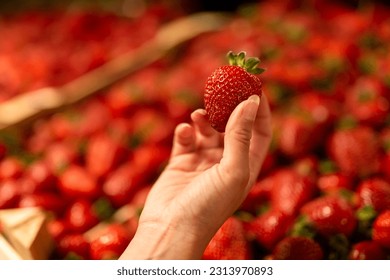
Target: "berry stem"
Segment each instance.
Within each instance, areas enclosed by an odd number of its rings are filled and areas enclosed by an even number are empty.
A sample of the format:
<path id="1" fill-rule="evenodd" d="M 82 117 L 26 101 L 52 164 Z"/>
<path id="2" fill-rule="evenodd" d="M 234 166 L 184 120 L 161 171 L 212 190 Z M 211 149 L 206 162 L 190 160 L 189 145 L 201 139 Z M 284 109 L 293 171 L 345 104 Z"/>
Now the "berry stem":
<path id="1" fill-rule="evenodd" d="M 260 62 L 259 58 L 254 57 L 250 57 L 246 60 L 246 52 L 243 51 L 237 54 L 233 53 L 235 52 L 230 51 L 227 55 L 229 63 L 229 65 L 235 66 L 239 66 L 243 68 L 248 72 L 252 74 L 260 74 L 262 73 L 266 70 L 262 68 L 257 67 Z"/>

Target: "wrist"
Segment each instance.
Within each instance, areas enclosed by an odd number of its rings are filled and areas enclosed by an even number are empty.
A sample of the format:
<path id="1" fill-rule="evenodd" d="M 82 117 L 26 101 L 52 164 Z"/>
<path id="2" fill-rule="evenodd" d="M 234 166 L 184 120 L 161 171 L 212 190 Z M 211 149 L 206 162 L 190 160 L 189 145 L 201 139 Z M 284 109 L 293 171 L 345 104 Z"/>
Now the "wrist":
<path id="1" fill-rule="evenodd" d="M 140 223 L 136 233 L 130 244 L 122 255 L 120 259 L 201 259 L 204 251 L 211 237 L 189 229 L 186 229 L 176 223 L 171 222 L 169 223 Z"/>

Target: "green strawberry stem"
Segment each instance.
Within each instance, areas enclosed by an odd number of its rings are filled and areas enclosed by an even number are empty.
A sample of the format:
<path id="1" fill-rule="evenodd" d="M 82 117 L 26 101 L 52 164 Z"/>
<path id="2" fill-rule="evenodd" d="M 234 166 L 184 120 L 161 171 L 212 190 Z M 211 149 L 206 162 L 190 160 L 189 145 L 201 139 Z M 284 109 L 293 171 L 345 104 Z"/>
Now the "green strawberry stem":
<path id="1" fill-rule="evenodd" d="M 330 160 L 324 160 L 319 163 L 319 170 L 321 174 L 331 174 L 337 171 L 337 168 L 334 162 Z"/>
<path id="2" fill-rule="evenodd" d="M 374 209 L 372 206 L 363 206 L 356 211 L 356 216 L 358 220 L 358 230 L 359 234 L 366 238 L 370 238 L 371 236 L 372 224 L 374 220 L 378 214 Z"/>
<path id="3" fill-rule="evenodd" d="M 292 228 L 289 234 L 291 236 L 299 236 L 311 238 L 313 239 L 316 235 L 317 233 L 315 229 L 313 224 L 308 220 L 306 216 L 302 215 L 299 215 L 297 219 Z"/>
<path id="4" fill-rule="evenodd" d="M 348 115 L 340 119 L 337 124 L 337 129 L 342 130 L 346 130 L 351 129 L 356 127 L 358 123 L 357 123 L 356 119 L 351 116 Z"/>
<path id="5" fill-rule="evenodd" d="M 265 69 L 257 67 L 260 62 L 259 58 L 254 57 L 250 57 L 246 60 L 246 54 L 245 52 L 241 52 L 237 54 L 236 54 L 231 51 L 227 54 L 227 56 L 229 61 L 229 65 L 235 66 L 239 66 L 243 68 L 248 72 L 252 74 L 259 74 L 264 73 Z"/>
<path id="6" fill-rule="evenodd" d="M 108 199 L 102 197 L 102 198 L 97 199 L 93 204 L 93 208 L 95 211 L 100 220 L 107 220 L 113 215 L 114 211 L 114 209 L 111 203 Z"/>

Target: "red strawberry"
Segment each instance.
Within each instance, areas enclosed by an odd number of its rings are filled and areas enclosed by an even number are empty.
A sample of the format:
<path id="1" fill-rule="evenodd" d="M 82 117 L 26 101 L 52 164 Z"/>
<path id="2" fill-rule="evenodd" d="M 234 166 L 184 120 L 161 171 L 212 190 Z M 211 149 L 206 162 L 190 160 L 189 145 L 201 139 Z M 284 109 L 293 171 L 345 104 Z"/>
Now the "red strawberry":
<path id="1" fill-rule="evenodd" d="M 99 236 L 91 241 L 90 254 L 92 259 L 97 260 L 118 259 L 124 251 L 128 245 L 132 238 L 131 234 L 125 229 L 125 227 L 119 224 L 111 224 Z"/>
<path id="2" fill-rule="evenodd" d="M 45 152 L 44 159 L 53 174 L 62 173 L 67 166 L 77 161 L 77 151 L 72 145 L 68 145 L 64 142 L 60 142 L 52 144 L 48 147 Z"/>
<path id="3" fill-rule="evenodd" d="M 249 238 L 253 238 L 263 247 L 270 250 L 274 247 L 276 243 L 282 239 L 287 233 L 293 224 L 294 216 L 287 215 L 279 210 L 271 209 L 257 217 L 245 225 L 245 229 Z"/>
<path id="4" fill-rule="evenodd" d="M 336 194 L 343 190 L 351 190 L 355 187 L 353 183 L 353 177 L 347 175 L 338 171 L 336 166 L 335 166 L 334 162 L 328 160 L 320 163 L 319 166 L 320 174 L 317 179 L 317 184 L 320 191 L 326 194 Z"/>
<path id="5" fill-rule="evenodd" d="M 68 229 L 65 221 L 61 219 L 52 219 L 48 221 L 47 225 L 47 229 L 52 238 L 58 243 L 58 241 L 68 233 Z"/>
<path id="6" fill-rule="evenodd" d="M 307 203 L 301 208 L 301 212 L 306 218 L 308 223 L 312 225 L 317 232 L 321 235 L 327 237 L 337 234 L 343 234 L 346 236 L 350 236 L 355 230 L 357 223 L 352 206 L 343 198 L 339 196 L 324 196 L 315 199 Z"/>
<path id="7" fill-rule="evenodd" d="M 59 180 L 59 186 L 61 193 L 70 198 L 80 198 L 93 199 L 97 197 L 100 191 L 100 187 L 98 186 L 96 178 L 89 173 L 88 173 L 86 169 L 80 166 L 76 165 L 71 165 L 60 175 Z"/>
<path id="8" fill-rule="evenodd" d="M 55 178 L 49 167 L 46 162 L 40 160 L 33 163 L 27 167 L 25 174 L 26 177 L 30 179 L 34 186 L 34 188 L 33 192 L 38 192 L 47 191 L 53 189 L 55 184 Z"/>
<path id="9" fill-rule="evenodd" d="M 11 208 L 16 207 L 17 204 L 20 196 L 18 189 L 18 182 L 12 179 L 10 179 L 6 180 L 0 181 L 0 209 Z"/>
<path id="10" fill-rule="evenodd" d="M 274 182 L 272 175 L 264 178 L 263 178 L 257 182 L 255 184 L 251 189 L 240 207 L 241 210 L 243 210 L 251 212 L 256 212 L 261 207 L 262 203 L 268 201 L 270 197 L 271 192 Z"/>
<path id="11" fill-rule="evenodd" d="M 132 120 L 130 129 L 131 136 L 129 141 L 132 145 L 136 147 L 140 144 L 153 144 L 170 143 L 171 139 L 171 135 L 174 128 L 174 124 L 171 119 L 168 118 L 163 114 L 159 111 L 155 109 L 148 109 L 144 108 L 146 109 L 136 111 L 136 113 L 132 116 Z"/>
<path id="12" fill-rule="evenodd" d="M 353 188 L 353 184 L 352 179 L 350 176 L 345 175 L 341 173 L 336 172 L 334 173 L 324 174 L 319 176 L 317 181 L 318 187 L 323 193 L 329 194 L 333 193 L 337 193 L 343 189 L 350 190 Z"/>
<path id="13" fill-rule="evenodd" d="M 18 207 L 40 207 L 48 211 L 51 211 L 57 215 L 62 215 L 65 209 L 65 202 L 58 194 L 52 193 L 37 193 L 35 194 L 28 194 L 22 195 L 19 202 Z"/>
<path id="14" fill-rule="evenodd" d="M 282 118 L 281 125 L 279 129 L 280 134 L 278 135 L 279 139 L 280 150 L 286 155 L 290 157 L 295 158 L 302 156 L 308 153 L 317 147 L 321 143 L 323 132 L 324 132 L 321 126 L 318 125 L 310 116 L 298 113 L 289 114 Z"/>
<path id="15" fill-rule="evenodd" d="M 21 162 L 17 159 L 13 157 L 8 157 L 0 161 L 0 180 L 5 179 L 17 178 L 20 177 L 23 171 L 23 166 Z"/>
<path id="16" fill-rule="evenodd" d="M 347 89 L 346 96 L 346 102 L 348 110 L 358 121 L 364 124 L 369 125 L 377 126 L 383 124 L 385 119 L 389 112 L 390 108 L 388 99 L 385 96 L 385 92 L 383 84 L 378 80 L 371 77 L 365 77 L 363 76 L 356 80 L 355 84 L 351 88 Z"/>
<path id="17" fill-rule="evenodd" d="M 320 245 L 314 240 L 307 237 L 286 237 L 279 242 L 275 247 L 272 253 L 273 259 L 278 260 L 321 260 L 324 256 L 323 251 Z"/>
<path id="18" fill-rule="evenodd" d="M 251 258 L 251 253 L 249 244 L 245 237 L 243 225 L 241 221 L 236 218 L 232 216 L 233 217 L 228 218 L 225 222 L 216 233 L 209 243 L 204 252 L 202 258 L 206 260 L 247 260 Z"/>
<path id="19" fill-rule="evenodd" d="M 387 255 L 384 249 L 378 242 L 370 240 L 366 240 L 368 241 L 361 241 L 353 245 L 351 249 L 349 254 L 348 259 L 355 260 L 380 260 L 387 259 Z"/>
<path id="20" fill-rule="evenodd" d="M 221 132 L 225 131 L 226 124 L 231 114 L 236 106 L 243 101 L 247 99 L 252 95 L 257 95 L 261 97 L 262 93 L 262 81 L 255 75 L 264 71 L 256 67 L 260 61 L 256 58 L 245 59 L 245 53 L 243 52 L 236 55 L 231 52 L 228 55 L 230 65 L 218 67 L 208 78 L 205 86 L 204 103 L 208 118 L 212 127 Z"/>
<path id="21" fill-rule="evenodd" d="M 113 205 L 119 207 L 126 204 L 130 202 L 130 201 L 138 190 L 142 187 L 141 183 L 143 179 L 139 175 L 135 173 L 136 166 L 130 162 L 124 164 L 117 169 L 112 172 L 107 178 L 103 185 L 102 189 L 104 194 L 109 198 Z"/>
<path id="22" fill-rule="evenodd" d="M 338 130 L 329 136 L 328 151 L 331 157 L 336 163 L 340 170 L 348 175 L 364 177 L 371 175 L 379 171 L 379 146 L 378 139 L 375 132 L 371 127 L 365 126 L 357 126 L 353 127 L 349 126 Z"/>
<path id="23" fill-rule="evenodd" d="M 285 168 L 277 171 L 274 175 L 274 185 L 271 191 L 271 201 L 272 207 L 288 215 L 293 215 L 297 213 L 302 205 L 310 200 L 314 196 L 316 189 L 314 184 L 310 177 L 304 176 L 299 174 L 297 170 Z"/>
<path id="24" fill-rule="evenodd" d="M 70 207 L 66 210 L 64 218 L 67 225 L 72 232 L 82 233 L 94 226 L 99 222 L 99 218 L 93 206 L 89 201 L 85 200 L 77 200 L 69 206 Z"/>
<path id="25" fill-rule="evenodd" d="M 132 157 L 133 171 L 141 178 L 144 183 L 153 183 L 155 176 L 159 174 L 167 162 L 169 158 L 170 153 L 170 149 L 164 145 L 160 145 L 146 144 L 138 147 L 134 150 Z"/>
<path id="26" fill-rule="evenodd" d="M 378 213 L 379 213 L 385 210 L 390 210 L 390 184 L 386 181 L 380 178 L 372 178 L 361 181 L 356 191 L 357 199 L 357 203 L 358 207 L 370 206 Z"/>
<path id="27" fill-rule="evenodd" d="M 384 247 L 390 249 L 390 210 L 386 210 L 379 215 L 377 217 L 374 221 L 372 231 L 372 239 L 380 244 Z"/>
<path id="28" fill-rule="evenodd" d="M 90 252 L 90 245 L 86 239 L 82 234 L 69 234 L 64 236 L 58 241 L 57 246 L 57 250 L 60 256 L 61 257 L 65 259 L 83 259 L 85 260 L 90 259 L 89 250 Z"/>
<path id="29" fill-rule="evenodd" d="M 107 135 L 108 134 L 101 133 L 90 138 L 86 151 L 86 168 L 89 172 L 91 174 L 98 178 L 105 176 L 118 164 L 121 159 L 125 154 L 123 148 L 118 141 L 116 141 Z"/>

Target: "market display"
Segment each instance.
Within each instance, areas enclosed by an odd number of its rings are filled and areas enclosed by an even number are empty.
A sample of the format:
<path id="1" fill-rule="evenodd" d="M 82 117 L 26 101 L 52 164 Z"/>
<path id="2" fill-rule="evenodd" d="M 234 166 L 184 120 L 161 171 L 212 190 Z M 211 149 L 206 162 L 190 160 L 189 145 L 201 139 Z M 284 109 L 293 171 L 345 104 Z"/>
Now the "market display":
<path id="1" fill-rule="evenodd" d="M 189 121 L 190 112 L 204 107 L 203 99 L 207 77 L 217 68 L 226 65 L 226 53 L 245 51 L 248 57 L 260 57 L 262 91 L 271 105 L 273 120 L 273 141 L 258 179 L 240 208 L 218 231 L 204 253 L 203 259 L 389 259 L 390 255 L 390 102 L 390 9 L 379 4 L 366 2 L 358 8 L 319 0 L 315 1 L 264 1 L 240 8 L 222 30 L 201 35 L 177 48 L 161 59 L 80 103 L 33 122 L 26 128 L 0 131 L 0 209 L 40 207 L 51 214 L 47 227 L 54 244 L 49 259 L 117 259 L 134 235 L 139 215 L 148 192 L 167 161 L 171 147 L 173 131 L 178 122 Z M 6 102 L 21 93 L 47 86 L 59 86 L 142 44 L 154 36 L 161 25 L 182 15 L 163 6 L 151 6 L 141 17 L 130 19 L 97 12 L 25 13 L 0 18 L 0 34 L 5 40 L 0 40 L 0 102 Z M 116 211 L 129 206 L 132 214 L 123 219 L 115 219 Z M 92 232 L 101 224 L 107 225 L 97 235 Z"/>

